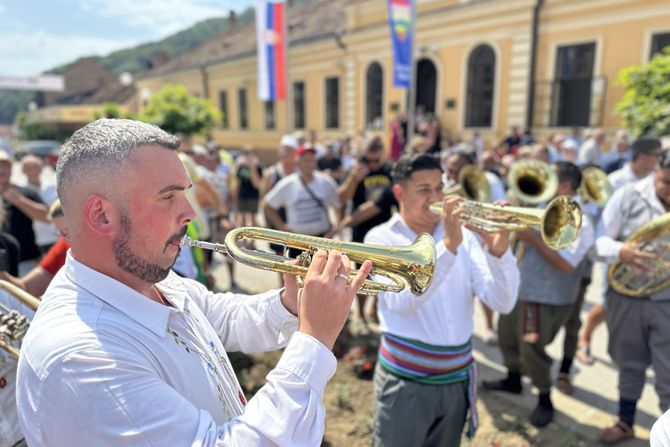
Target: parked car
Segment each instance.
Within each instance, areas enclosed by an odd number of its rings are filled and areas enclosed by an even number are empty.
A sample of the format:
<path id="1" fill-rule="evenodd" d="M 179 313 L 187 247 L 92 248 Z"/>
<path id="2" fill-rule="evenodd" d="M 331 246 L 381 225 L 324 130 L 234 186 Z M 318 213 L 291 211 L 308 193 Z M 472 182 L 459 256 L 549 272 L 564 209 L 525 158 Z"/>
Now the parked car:
<path id="1" fill-rule="evenodd" d="M 15 149 L 14 154 L 15 158 L 20 161 L 26 155 L 31 154 L 41 158 L 45 165 L 49 165 L 55 168 L 58 159 L 58 155 L 61 145 L 60 141 L 50 140 L 35 140 L 22 143 Z"/>

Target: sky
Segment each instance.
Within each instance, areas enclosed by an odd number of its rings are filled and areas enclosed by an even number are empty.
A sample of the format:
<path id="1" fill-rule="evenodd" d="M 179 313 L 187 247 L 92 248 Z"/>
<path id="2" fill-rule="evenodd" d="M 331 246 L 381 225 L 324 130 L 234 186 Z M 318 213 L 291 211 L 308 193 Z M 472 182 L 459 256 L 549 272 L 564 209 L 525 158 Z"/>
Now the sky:
<path id="1" fill-rule="evenodd" d="M 0 76 L 34 76 L 56 66 L 73 61 L 82 56 L 96 55 L 103 56 L 113 51 L 140 44 L 159 40 L 207 18 L 228 16 L 230 9 L 241 11 L 254 4 L 254 0 L 0 0 Z"/>

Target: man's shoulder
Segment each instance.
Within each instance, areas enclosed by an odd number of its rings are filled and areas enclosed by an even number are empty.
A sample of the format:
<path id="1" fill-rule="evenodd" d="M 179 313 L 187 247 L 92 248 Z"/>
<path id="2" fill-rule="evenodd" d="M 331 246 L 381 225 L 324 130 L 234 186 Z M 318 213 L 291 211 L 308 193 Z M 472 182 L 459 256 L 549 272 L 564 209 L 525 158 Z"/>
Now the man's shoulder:
<path id="1" fill-rule="evenodd" d="M 389 220 L 370 229 L 366 234 L 365 238 L 365 242 L 374 241 L 390 241 L 393 237 L 393 228 L 392 228 L 395 223 L 395 218 L 391 217 Z"/>

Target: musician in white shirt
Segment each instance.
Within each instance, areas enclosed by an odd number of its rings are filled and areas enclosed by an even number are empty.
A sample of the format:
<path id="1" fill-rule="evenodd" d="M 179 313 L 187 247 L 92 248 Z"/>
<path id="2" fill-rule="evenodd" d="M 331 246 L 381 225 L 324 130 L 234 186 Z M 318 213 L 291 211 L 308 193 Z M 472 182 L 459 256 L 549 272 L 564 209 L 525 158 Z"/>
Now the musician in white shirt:
<path id="1" fill-rule="evenodd" d="M 470 410 L 469 435 L 476 429 L 476 372 L 471 350 L 471 339 L 473 331 L 473 307 L 475 294 L 495 311 L 506 313 L 514 307 L 520 277 L 514 258 L 509 250 L 508 233 L 483 234 L 481 243 L 474 233 L 461 227 L 459 203 L 464 199 L 452 196 L 443 199 L 440 161 L 428 154 L 416 154 L 400 157 L 393 169 L 393 192 L 399 204 L 399 212 L 387 222 L 372 229 L 365 238 L 366 243 L 401 246 L 411 244 L 419 233 L 430 233 L 435 240 L 437 253 L 436 269 L 431 285 L 423 296 L 413 296 L 408 292 L 380 294 L 378 308 L 382 338 L 378 363 L 375 373 L 375 397 L 373 445 L 386 447 L 416 445 L 459 445 L 467 415 Z M 429 212 L 430 203 L 443 200 L 444 213 L 440 216 Z M 425 362 L 426 357 L 416 352 L 426 354 L 433 359 Z"/>
<path id="2" fill-rule="evenodd" d="M 18 418 L 29 445 L 50 446 L 199 445 L 290 446 L 319 445 L 323 437 L 325 412 L 321 401 L 325 384 L 335 371 L 336 361 L 330 350 L 344 323 L 362 275 L 348 283 L 349 260 L 338 252 L 315 254 L 299 302 L 295 280 L 285 277 L 286 289 L 253 296 L 211 293 L 194 281 L 179 277 L 170 270 L 179 250 L 179 242 L 194 214 L 184 194 L 192 184 L 177 154 L 179 140 L 154 126 L 130 120 L 96 120 L 73 134 L 60 153 L 57 171 L 58 187 L 71 245 L 66 263 L 51 284 L 22 344 L 17 383 Z M 247 403 L 225 352 L 232 350 L 250 352 L 274 349 L 287 345 L 277 367 L 268 376 L 268 383 Z M 369 272 L 369 261 L 362 266 L 362 274 Z"/>

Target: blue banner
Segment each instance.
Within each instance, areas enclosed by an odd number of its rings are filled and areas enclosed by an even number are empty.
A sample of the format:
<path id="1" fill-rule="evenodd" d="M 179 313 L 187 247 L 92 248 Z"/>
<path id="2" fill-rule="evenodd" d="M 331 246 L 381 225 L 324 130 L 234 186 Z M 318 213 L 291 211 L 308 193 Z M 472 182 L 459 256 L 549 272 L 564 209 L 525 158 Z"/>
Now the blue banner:
<path id="1" fill-rule="evenodd" d="M 412 19 L 413 0 L 388 0 L 388 14 L 391 33 L 391 42 L 393 50 L 393 86 L 409 89 L 410 85 L 412 68 L 413 28 Z"/>

